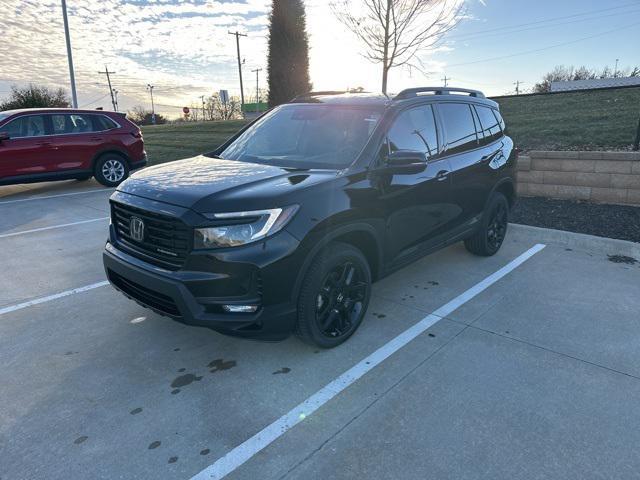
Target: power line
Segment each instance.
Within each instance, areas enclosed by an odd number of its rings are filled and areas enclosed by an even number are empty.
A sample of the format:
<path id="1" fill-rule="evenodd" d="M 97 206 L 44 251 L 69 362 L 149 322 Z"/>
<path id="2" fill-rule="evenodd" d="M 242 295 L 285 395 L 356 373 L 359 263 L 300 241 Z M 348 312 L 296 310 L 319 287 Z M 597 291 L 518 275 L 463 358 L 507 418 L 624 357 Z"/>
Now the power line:
<path id="1" fill-rule="evenodd" d="M 549 18 L 536 21 L 508 26 L 503 26 L 496 28 L 459 34 L 450 35 L 449 38 L 457 38 L 471 36 L 498 31 L 502 32 L 506 29 L 510 29 L 535 25 L 566 19 L 591 15 L 603 12 L 630 7 L 637 7 L 640 5 L 636 2 L 619 6 L 579 13 L 575 14 Z M 620 12 L 624 14 L 628 12 Z M 601 18 L 600 16 L 596 18 Z"/>
<path id="2" fill-rule="evenodd" d="M 494 61 L 530 54 L 577 43 L 586 40 L 603 36 L 620 31 L 621 30 L 633 27 L 640 24 L 640 22 L 636 22 L 632 24 L 623 26 L 593 35 L 566 42 L 561 43 L 537 49 L 530 50 L 507 55 L 482 59 L 473 61 L 447 65 L 447 68 L 469 65 Z"/>
<path id="3" fill-rule="evenodd" d="M 91 105 L 96 103 L 109 96 L 109 94 L 105 94 L 101 96 L 90 102 L 84 104 L 79 107 L 80 108 L 84 108 Z"/>

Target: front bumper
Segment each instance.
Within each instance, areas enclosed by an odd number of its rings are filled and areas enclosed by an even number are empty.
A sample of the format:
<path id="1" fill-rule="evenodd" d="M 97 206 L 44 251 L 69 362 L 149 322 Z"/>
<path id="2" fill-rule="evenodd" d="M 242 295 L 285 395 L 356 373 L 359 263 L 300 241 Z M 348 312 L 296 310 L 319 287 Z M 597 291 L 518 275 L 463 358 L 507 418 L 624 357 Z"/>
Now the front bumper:
<path id="1" fill-rule="evenodd" d="M 304 257 L 295 238 L 284 231 L 262 242 L 232 249 L 208 252 L 192 252 L 186 265 L 189 269 L 170 271 L 146 262 L 117 248 L 117 244 L 112 225 L 111 238 L 104 249 L 103 260 L 107 277 L 113 286 L 130 298 L 162 315 L 168 316 L 185 324 L 210 328 L 224 334 L 267 340 L 280 340 L 286 338 L 294 328 L 296 316 L 295 285 Z M 259 309 L 254 313 L 228 313 L 223 310 L 222 305 L 242 305 L 246 304 L 259 305 Z"/>

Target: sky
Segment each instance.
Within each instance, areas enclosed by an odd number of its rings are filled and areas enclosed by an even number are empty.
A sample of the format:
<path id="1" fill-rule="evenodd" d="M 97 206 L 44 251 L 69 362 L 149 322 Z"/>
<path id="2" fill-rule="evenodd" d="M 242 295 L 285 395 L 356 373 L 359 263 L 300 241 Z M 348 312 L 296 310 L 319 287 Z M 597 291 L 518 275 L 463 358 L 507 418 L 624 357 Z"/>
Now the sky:
<path id="1" fill-rule="evenodd" d="M 237 30 L 248 35 L 241 38 L 246 101 L 255 98 L 255 74 L 250 71 L 261 67 L 259 82 L 265 85 L 269 0 L 67 0 L 79 105 L 84 108 L 111 107 L 106 75 L 97 73 L 109 68 L 113 87 L 118 90 L 120 110 L 126 110 L 138 105 L 151 108 L 147 84 L 153 84 L 157 111 L 171 117 L 179 116 L 182 107 L 197 104 L 200 96 L 226 89 L 233 95 L 239 94 L 235 37 L 227 33 Z M 449 85 L 483 90 L 488 95 L 512 94 L 517 80 L 523 90 L 530 89 L 544 74 L 559 64 L 595 67 L 614 66 L 617 58 L 621 67 L 640 65 L 640 0 L 465 0 L 465 14 L 458 26 L 443 37 L 439 43 L 420 52 L 425 71 L 406 68 L 393 69 L 390 74 L 389 91 L 393 93 L 410 86 L 441 85 L 446 75 Z M 60 0 L 0 0 L 0 99 L 7 95 L 11 85 L 24 85 L 30 82 L 69 89 L 69 75 Z M 362 87 L 369 91 L 380 91 L 381 68 L 361 56 L 363 45 L 336 20 L 326 0 L 306 0 L 307 26 L 310 42 L 310 75 L 315 90 L 331 90 Z"/>

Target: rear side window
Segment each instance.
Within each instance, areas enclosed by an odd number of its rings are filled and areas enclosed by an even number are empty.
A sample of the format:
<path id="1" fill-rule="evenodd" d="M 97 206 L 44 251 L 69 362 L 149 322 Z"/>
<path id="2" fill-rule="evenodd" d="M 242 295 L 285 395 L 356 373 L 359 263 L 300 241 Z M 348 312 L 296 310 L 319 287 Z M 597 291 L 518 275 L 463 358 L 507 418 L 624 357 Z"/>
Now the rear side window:
<path id="1" fill-rule="evenodd" d="M 470 105 L 459 103 L 444 103 L 437 105 L 443 121 L 446 135 L 446 150 L 448 154 L 458 153 L 478 147 L 478 141 L 474 121 Z"/>
<path id="2" fill-rule="evenodd" d="M 118 128 L 118 125 L 114 121 L 107 117 L 103 115 L 95 115 L 92 116 L 94 123 L 94 127 L 95 131 L 103 131 L 110 130 Z"/>
<path id="3" fill-rule="evenodd" d="M 500 126 L 502 131 L 506 133 L 506 126 L 504 121 L 503 118 L 498 110 L 493 110 L 492 108 L 492 112 L 496 118 Z"/>
<path id="4" fill-rule="evenodd" d="M 388 133 L 388 142 L 390 152 L 401 150 L 406 150 L 424 152 L 428 158 L 437 155 L 438 149 L 437 131 L 433 111 L 431 105 L 427 105 L 403 111 L 396 119 Z"/>
<path id="5" fill-rule="evenodd" d="M 480 122 L 478 130 L 479 136 L 484 139 L 482 143 L 487 144 L 493 142 L 501 137 L 501 128 L 499 123 L 491 108 L 476 105 L 475 108 L 479 118 Z"/>
<path id="6" fill-rule="evenodd" d="M 55 114 L 51 116 L 53 133 L 54 135 L 65 134 L 72 134 L 93 132 L 94 131 L 92 119 L 90 115 L 80 114 Z"/>
<path id="7" fill-rule="evenodd" d="M 35 137 L 45 135 L 44 118 L 42 115 L 29 115 L 25 116 L 19 117 L 2 127 L 2 131 L 7 132 L 11 138 L 16 138 Z"/>

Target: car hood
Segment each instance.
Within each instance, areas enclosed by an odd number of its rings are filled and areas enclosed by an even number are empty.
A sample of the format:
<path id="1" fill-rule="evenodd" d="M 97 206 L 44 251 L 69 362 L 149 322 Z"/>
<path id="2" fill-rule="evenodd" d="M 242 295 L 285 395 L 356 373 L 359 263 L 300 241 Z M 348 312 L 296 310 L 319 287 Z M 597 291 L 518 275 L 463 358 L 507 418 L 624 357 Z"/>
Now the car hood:
<path id="1" fill-rule="evenodd" d="M 194 158 L 171 162 L 147 168 L 135 173 L 118 187 L 118 191 L 158 201 L 192 209 L 201 213 L 270 208 L 276 206 L 294 190 L 303 188 L 327 179 L 336 177 L 336 171 L 330 170 L 315 171 L 286 169 L 281 167 L 198 156 Z"/>

